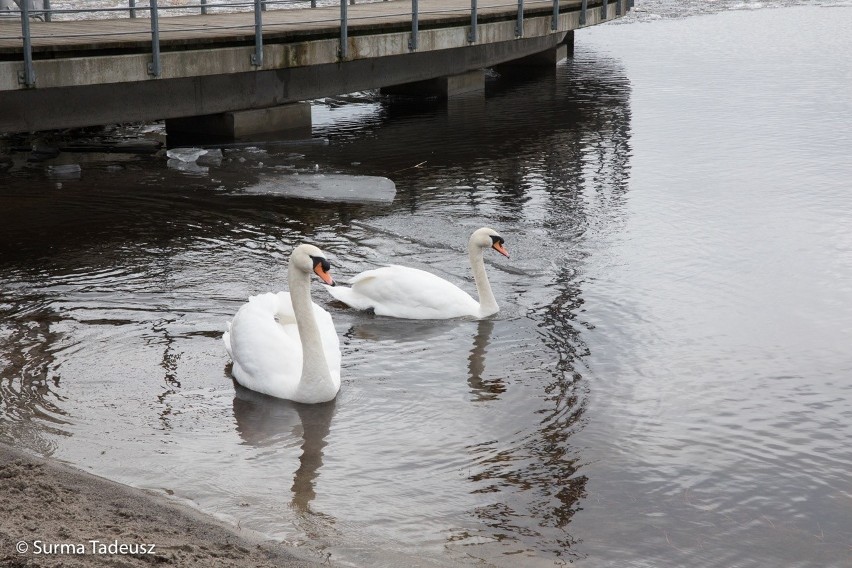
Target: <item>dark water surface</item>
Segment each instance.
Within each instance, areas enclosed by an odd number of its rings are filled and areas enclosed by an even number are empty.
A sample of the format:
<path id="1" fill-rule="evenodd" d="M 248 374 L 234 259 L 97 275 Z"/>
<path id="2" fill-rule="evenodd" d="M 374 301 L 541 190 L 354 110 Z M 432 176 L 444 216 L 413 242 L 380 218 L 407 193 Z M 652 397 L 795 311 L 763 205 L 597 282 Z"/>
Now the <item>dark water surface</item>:
<path id="1" fill-rule="evenodd" d="M 842 3 L 667 18 L 638 11 L 629 23 L 578 31 L 576 56 L 551 74 L 525 79 L 490 78 L 485 99 L 441 104 L 388 99 L 369 92 L 315 103 L 315 142 L 226 149 L 223 158 L 189 169 L 154 155 L 63 153 L 52 161 L 27 163 L 25 152 L 0 158 L 0 439 L 122 482 L 169 493 L 225 520 L 301 547 L 307 555 L 360 566 L 450 565 L 543 566 L 847 566 L 852 564 L 852 139 L 852 6 Z M 473 291 L 463 247 L 469 232 L 485 224 L 502 231 L 513 258 L 489 255 L 488 270 L 502 311 L 488 321 L 404 322 L 354 313 L 332 303 L 317 284 L 313 296 L 332 312 L 344 352 L 343 386 L 335 403 L 305 408 L 234 389 L 220 337 L 226 322 L 249 294 L 286 288 L 286 255 L 304 239 L 326 249 L 338 280 L 389 261 L 430 269 Z M 387 176 L 397 185 L 393 202 L 323 202 L 253 191 L 294 175 Z"/>

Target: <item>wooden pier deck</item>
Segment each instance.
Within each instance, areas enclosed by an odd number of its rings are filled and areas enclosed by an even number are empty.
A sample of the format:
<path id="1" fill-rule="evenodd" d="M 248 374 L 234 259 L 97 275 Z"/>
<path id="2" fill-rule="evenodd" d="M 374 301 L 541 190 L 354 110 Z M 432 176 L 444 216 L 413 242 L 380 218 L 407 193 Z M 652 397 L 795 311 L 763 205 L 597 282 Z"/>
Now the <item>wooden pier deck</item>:
<path id="1" fill-rule="evenodd" d="M 149 19 L 136 17 L 104 20 L 68 20 L 48 22 L 34 21 L 30 23 L 34 58 L 71 57 L 106 52 L 112 54 L 148 51 L 151 46 L 151 25 Z M 164 51 L 247 45 L 254 43 L 254 14 L 245 12 L 225 14 L 185 15 L 159 18 L 160 48 Z M 263 11 L 263 40 L 264 44 L 340 37 L 340 6 Z M 407 0 L 381 1 L 348 6 L 348 36 L 411 30 L 411 2 Z M 471 0 L 419 0 L 419 30 L 470 24 Z M 19 20 L 0 18 L 0 60 L 20 59 L 22 54 L 21 26 Z M 501 0 L 478 0 L 478 24 L 517 19 L 517 2 Z M 554 2 L 547 0 L 525 0 L 524 17 L 552 14 Z M 582 0 L 559 0 L 560 13 L 579 9 Z M 601 2 L 589 2 L 588 10 L 600 10 Z"/>

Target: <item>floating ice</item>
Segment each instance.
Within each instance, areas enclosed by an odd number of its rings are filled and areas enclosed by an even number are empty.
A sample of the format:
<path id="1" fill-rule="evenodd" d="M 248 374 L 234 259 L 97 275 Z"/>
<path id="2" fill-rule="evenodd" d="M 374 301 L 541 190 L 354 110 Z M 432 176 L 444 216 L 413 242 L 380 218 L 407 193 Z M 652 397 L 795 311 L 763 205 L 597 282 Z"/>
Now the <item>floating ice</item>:
<path id="1" fill-rule="evenodd" d="M 264 178 L 258 183 L 242 190 L 240 194 L 261 195 L 276 195 L 287 197 L 335 202 L 350 202 L 389 203 L 393 201 L 396 191 L 394 182 L 387 178 L 375 176 L 359 176 L 336 174 L 324 175 L 305 174 L 301 175 L 286 175 Z"/>
<path id="2" fill-rule="evenodd" d="M 220 166 L 223 160 L 223 154 L 221 149 L 209 149 L 207 153 L 199 157 L 197 161 L 200 165 L 215 166 Z"/>
<path id="3" fill-rule="evenodd" d="M 81 166 L 78 164 L 65 164 L 63 165 L 51 165 L 46 168 L 48 177 L 56 179 L 79 179 L 81 176 Z"/>
<path id="4" fill-rule="evenodd" d="M 167 165 L 169 169 L 172 169 L 187 173 L 199 175 L 206 175 L 210 171 L 208 167 L 200 165 L 194 162 L 187 162 L 176 159 L 168 159 Z"/>
<path id="5" fill-rule="evenodd" d="M 167 150 L 167 157 L 187 163 L 195 162 L 200 157 L 208 153 L 208 150 L 197 148 L 175 148 Z"/>

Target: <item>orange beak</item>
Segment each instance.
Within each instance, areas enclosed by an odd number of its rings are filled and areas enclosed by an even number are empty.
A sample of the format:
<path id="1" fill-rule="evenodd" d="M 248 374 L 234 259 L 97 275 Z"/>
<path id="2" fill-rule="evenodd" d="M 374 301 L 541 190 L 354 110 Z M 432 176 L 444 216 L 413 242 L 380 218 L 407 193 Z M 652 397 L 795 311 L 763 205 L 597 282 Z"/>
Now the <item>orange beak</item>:
<path id="1" fill-rule="evenodd" d="M 494 242 L 492 249 L 493 248 L 498 252 L 504 256 L 508 258 L 509 258 L 509 254 L 507 250 L 504 246 L 504 245 L 498 242 Z"/>
<path id="2" fill-rule="evenodd" d="M 315 274 L 326 284 L 330 286 L 335 286 L 335 283 L 330 273 L 324 270 L 321 264 L 318 263 L 314 268 Z"/>

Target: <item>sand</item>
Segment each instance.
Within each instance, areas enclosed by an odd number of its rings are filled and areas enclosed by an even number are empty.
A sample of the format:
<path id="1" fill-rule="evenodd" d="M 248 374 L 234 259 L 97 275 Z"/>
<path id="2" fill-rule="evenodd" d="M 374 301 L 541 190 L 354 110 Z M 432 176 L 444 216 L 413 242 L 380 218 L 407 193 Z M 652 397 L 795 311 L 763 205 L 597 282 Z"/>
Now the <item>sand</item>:
<path id="1" fill-rule="evenodd" d="M 230 526 L 164 497 L 126 486 L 77 470 L 56 461 L 33 457 L 7 446 L 0 444 L 0 567 L 143 567 L 159 566 L 315 568 L 324 564 L 298 558 L 283 546 Z"/>

